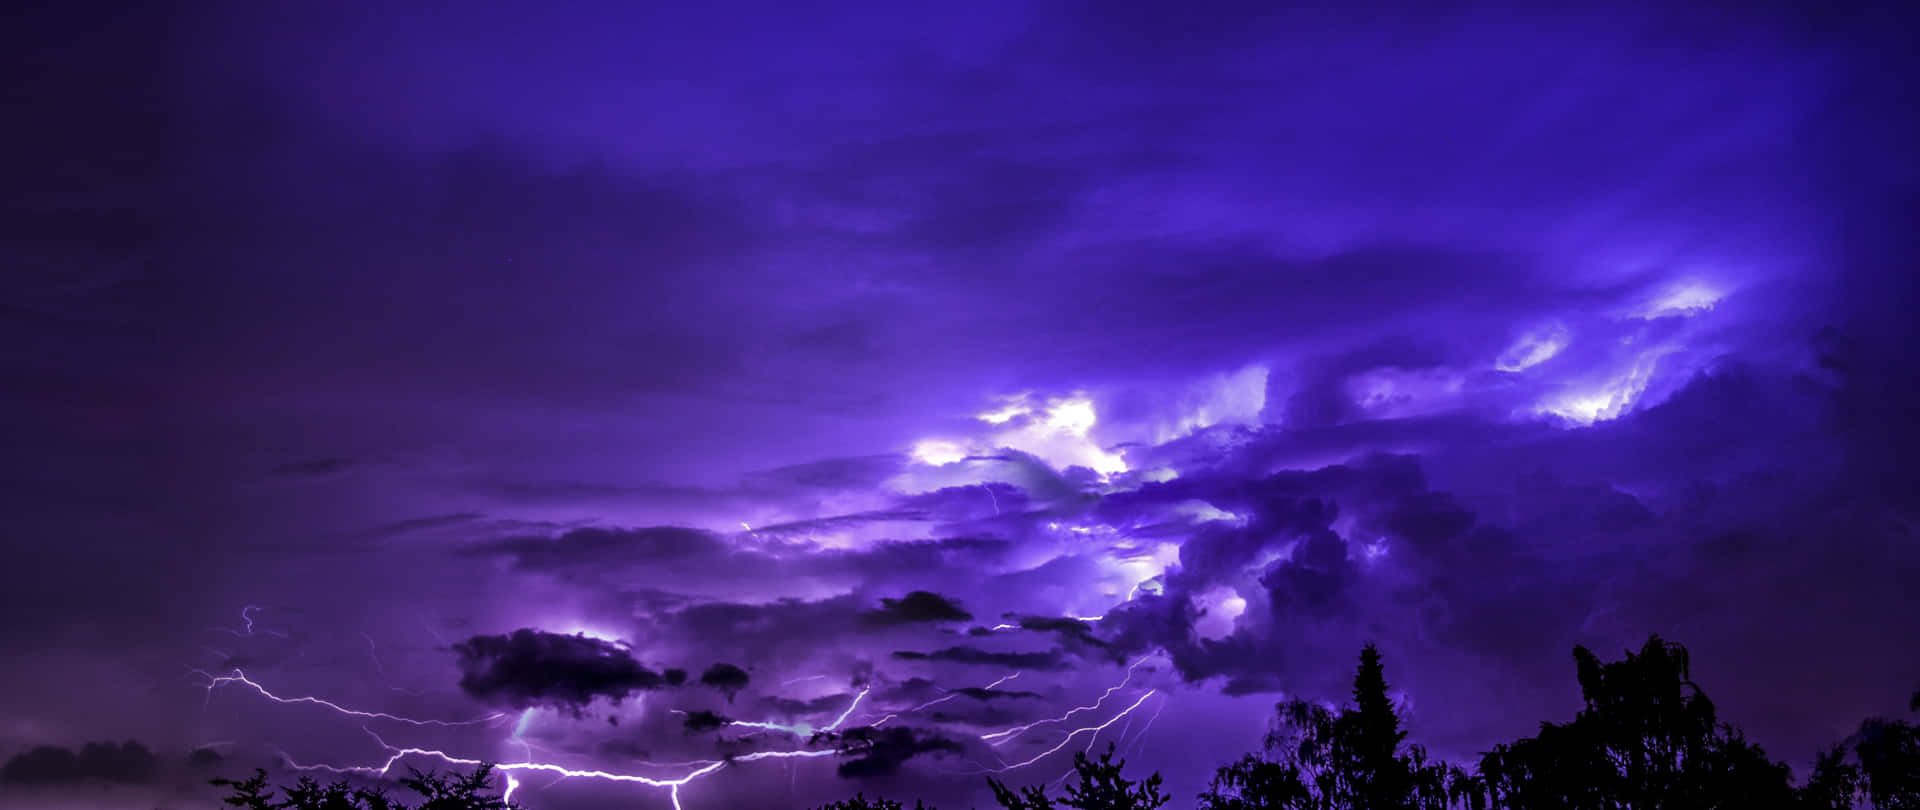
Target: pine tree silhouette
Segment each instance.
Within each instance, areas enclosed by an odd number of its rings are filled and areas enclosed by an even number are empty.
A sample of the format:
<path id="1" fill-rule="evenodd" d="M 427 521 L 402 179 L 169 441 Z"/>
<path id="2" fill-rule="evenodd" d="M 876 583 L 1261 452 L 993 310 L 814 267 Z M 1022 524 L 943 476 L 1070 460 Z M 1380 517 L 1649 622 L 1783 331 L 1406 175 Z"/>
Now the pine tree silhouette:
<path id="1" fill-rule="evenodd" d="M 1423 748 L 1406 743 L 1407 734 L 1390 699 L 1380 652 L 1371 643 L 1362 649 L 1355 677 L 1352 705 L 1336 713 L 1299 699 L 1277 705 L 1278 724 L 1266 737 L 1263 755 L 1250 755 L 1218 770 L 1207 791 L 1200 796 L 1201 808 L 1216 810 L 1438 810 L 1459 805 L 1468 799 L 1466 774 L 1428 759 Z"/>

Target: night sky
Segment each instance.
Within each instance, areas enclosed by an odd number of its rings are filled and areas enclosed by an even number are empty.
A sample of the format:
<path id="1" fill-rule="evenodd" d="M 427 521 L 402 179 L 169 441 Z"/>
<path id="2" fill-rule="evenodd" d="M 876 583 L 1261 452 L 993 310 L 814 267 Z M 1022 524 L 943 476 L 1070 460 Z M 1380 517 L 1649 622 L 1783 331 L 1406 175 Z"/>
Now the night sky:
<path id="1" fill-rule="evenodd" d="M 1731 3 L 1528 11 L 1443 4 L 1276 13 L 1271 3 L 980 3 L 938 9 L 801 3 L 254 3 L 50 9 L 10 32 L 4 202 L 0 507 L 0 758 L 39 746 L 138 739 L 163 763 L 149 786 L 75 793 L 77 806 L 210 807 L 202 781 L 223 766 L 379 767 L 401 748 L 620 775 L 615 780 L 522 768 L 515 798 L 534 810 L 672 807 L 674 779 L 684 809 L 803 806 L 862 792 L 984 804 L 986 771 L 1019 784 L 1058 779 L 1078 749 L 1111 743 L 1185 804 L 1218 765 L 1257 747 L 1277 699 L 1342 700 L 1359 646 L 1377 642 L 1416 741 L 1461 762 L 1578 709 L 1572 646 L 1614 655 L 1655 633 L 1685 645 L 1720 713 L 1796 770 L 1868 715 L 1900 710 L 1920 677 L 1920 341 L 1912 316 L 1920 216 L 1913 35 L 1892 7 Z M 863 754 L 807 742 L 826 729 L 870 736 Z M 58 789 L 0 798 L 0 807 L 59 805 Z"/>

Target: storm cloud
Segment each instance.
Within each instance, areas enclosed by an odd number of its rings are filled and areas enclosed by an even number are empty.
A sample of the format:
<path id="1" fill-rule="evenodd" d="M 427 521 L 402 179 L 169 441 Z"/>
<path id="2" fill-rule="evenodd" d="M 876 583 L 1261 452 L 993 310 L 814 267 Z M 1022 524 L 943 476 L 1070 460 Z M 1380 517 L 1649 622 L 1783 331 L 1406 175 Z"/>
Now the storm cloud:
<path id="1" fill-rule="evenodd" d="M 659 688 L 666 682 L 660 675 L 640 665 L 625 647 L 599 639 L 523 628 L 504 635 L 476 636 L 453 646 L 460 672 L 459 686 L 467 694 L 486 703 L 518 709 L 542 704 L 577 712 L 598 697 L 617 702 L 636 692 Z"/>
<path id="2" fill-rule="evenodd" d="M 948 598 L 928 591 L 915 591 L 898 598 L 882 598 L 880 608 L 868 612 L 862 615 L 868 622 L 879 625 L 888 625 L 921 622 L 953 622 L 970 620 L 973 616 Z"/>

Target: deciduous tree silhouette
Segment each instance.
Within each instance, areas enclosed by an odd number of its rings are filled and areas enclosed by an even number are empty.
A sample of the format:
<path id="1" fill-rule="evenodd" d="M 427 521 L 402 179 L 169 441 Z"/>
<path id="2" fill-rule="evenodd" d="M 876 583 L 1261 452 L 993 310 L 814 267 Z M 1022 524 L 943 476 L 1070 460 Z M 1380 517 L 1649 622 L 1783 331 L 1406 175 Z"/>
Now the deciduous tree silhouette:
<path id="1" fill-rule="evenodd" d="M 1460 804 L 1468 799 L 1466 775 L 1442 763 L 1429 761 L 1422 747 L 1405 743 L 1406 734 L 1390 698 L 1379 652 L 1371 643 L 1363 648 L 1355 678 L 1352 705 L 1337 712 L 1297 699 L 1277 705 L 1278 722 L 1263 742 L 1265 751 L 1219 769 L 1200 801 L 1205 810 L 1438 810 Z"/>
<path id="2" fill-rule="evenodd" d="M 1857 799 L 1862 786 L 1859 769 L 1845 759 L 1845 750 L 1838 745 L 1818 754 L 1810 775 L 1805 785 L 1799 789 L 1801 810 L 1853 810 L 1857 805 Z"/>
<path id="3" fill-rule="evenodd" d="M 1057 806 L 1080 810 L 1154 810 L 1168 803 L 1170 798 L 1161 792 L 1162 778 L 1157 772 L 1137 783 L 1122 776 L 1125 761 L 1114 762 L 1115 747 L 1111 742 L 1097 762 L 1091 761 L 1084 752 L 1075 752 L 1074 766 L 1078 782 L 1068 788 L 1066 796 L 1057 801 L 1045 795 L 1043 787 L 1031 786 L 1014 791 L 990 776 L 988 781 L 998 803 L 1006 810 L 1054 810 Z"/>
<path id="4" fill-rule="evenodd" d="M 1690 678 L 1686 649 L 1653 636 L 1636 655 L 1630 651 L 1622 661 L 1603 663 L 1585 647 L 1575 648 L 1578 676 L 1586 706 L 1570 724 L 1543 723 L 1539 735 L 1496 747 L 1481 759 L 1480 780 L 1491 808 L 1590 810 L 1759 810 L 1794 807 L 1800 798 L 1791 787 L 1787 766 L 1773 761 L 1732 727 L 1718 721 L 1713 703 Z"/>
<path id="5" fill-rule="evenodd" d="M 1821 754 L 1806 786 L 1802 788 L 1803 804 L 1809 809 L 1850 808 L 1867 803 L 1877 810 L 1920 810 L 1920 724 L 1886 718 L 1872 718 L 1863 722 L 1856 733 L 1838 745 Z M 1908 705 L 1911 711 L 1920 711 L 1920 690 Z"/>
<path id="6" fill-rule="evenodd" d="M 494 768 L 492 764 L 483 764 L 465 775 L 446 776 L 409 769 L 409 776 L 399 780 L 400 785 L 425 798 L 421 804 L 413 805 L 394 799 L 381 790 L 355 787 L 344 781 L 322 784 L 308 777 L 301 777 L 294 785 L 280 789 L 278 799 L 263 770 L 256 770 L 255 775 L 245 780 L 215 779 L 212 785 L 228 788 L 231 793 L 222 800 L 227 805 L 245 810 L 519 810 L 519 806 L 494 793 L 491 784 Z"/>

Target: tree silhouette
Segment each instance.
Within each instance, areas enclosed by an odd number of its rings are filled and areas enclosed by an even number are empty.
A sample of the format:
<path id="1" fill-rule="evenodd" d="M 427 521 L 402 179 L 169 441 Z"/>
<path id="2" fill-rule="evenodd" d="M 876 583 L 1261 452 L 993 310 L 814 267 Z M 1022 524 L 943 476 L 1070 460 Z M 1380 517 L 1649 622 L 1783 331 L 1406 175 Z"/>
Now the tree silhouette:
<path id="1" fill-rule="evenodd" d="M 1857 732 L 1840 744 L 1820 754 L 1807 784 L 1801 790 L 1803 805 L 1808 808 L 1851 808 L 1867 802 L 1877 810 L 1920 810 L 1920 725 L 1888 718 L 1870 718 L 1862 723 Z M 1920 692 L 1916 692 L 1909 705 L 1911 711 L 1920 711 Z"/>
<path id="2" fill-rule="evenodd" d="M 1861 776 L 1857 767 L 1846 761 L 1844 748 L 1835 746 L 1818 754 L 1807 783 L 1800 789 L 1800 806 L 1805 810 L 1851 810 L 1857 806 L 1859 793 L 1862 788 Z"/>
<path id="3" fill-rule="evenodd" d="M 1126 761 L 1113 762 L 1115 747 L 1110 743 L 1097 762 L 1091 761 L 1084 752 L 1075 752 L 1074 767 L 1079 782 L 1068 788 L 1066 796 L 1057 801 L 1045 795 L 1043 787 L 1029 786 L 1015 791 L 993 778 L 988 779 L 996 800 L 1005 810 L 1054 810 L 1057 806 L 1080 810 L 1154 810 L 1168 803 L 1170 798 L 1161 792 L 1162 778 L 1157 772 L 1139 782 L 1128 780 L 1122 774 Z"/>
<path id="4" fill-rule="evenodd" d="M 1492 808 L 1565 808 L 1569 810 L 1699 810 L 1794 807 L 1798 800 L 1785 765 L 1771 761 L 1735 729 L 1717 720 L 1714 705 L 1690 678 L 1686 649 L 1652 636 L 1637 655 L 1629 651 L 1623 661 L 1604 663 L 1583 646 L 1574 650 L 1585 707 L 1569 724 L 1543 723 L 1539 735 L 1496 747 L 1482 758 L 1479 779 Z"/>
<path id="5" fill-rule="evenodd" d="M 279 789 L 280 798 L 275 798 L 275 790 L 268 783 L 265 771 L 256 769 L 254 776 L 244 780 L 214 779 L 212 785 L 228 788 L 231 793 L 222 800 L 227 805 L 245 810 L 520 810 L 518 806 L 493 793 L 491 784 L 494 768 L 493 764 L 482 764 L 470 773 L 451 777 L 409 769 L 409 776 L 398 780 L 402 786 L 425 798 L 421 805 L 406 804 L 387 795 L 384 790 L 355 787 L 343 780 L 323 785 L 308 777 L 300 777 L 294 785 Z"/>
<path id="6" fill-rule="evenodd" d="M 1405 743 L 1406 734 L 1390 698 L 1379 651 L 1371 643 L 1362 649 L 1354 683 L 1352 705 L 1337 712 L 1297 699 L 1277 705 L 1277 727 L 1265 737 L 1263 754 L 1249 756 L 1219 769 L 1200 800 L 1205 810 L 1440 810 L 1466 801 L 1466 775 L 1442 763 L 1429 761 L 1423 748 Z"/>

